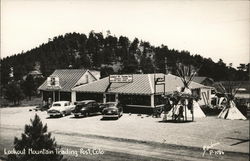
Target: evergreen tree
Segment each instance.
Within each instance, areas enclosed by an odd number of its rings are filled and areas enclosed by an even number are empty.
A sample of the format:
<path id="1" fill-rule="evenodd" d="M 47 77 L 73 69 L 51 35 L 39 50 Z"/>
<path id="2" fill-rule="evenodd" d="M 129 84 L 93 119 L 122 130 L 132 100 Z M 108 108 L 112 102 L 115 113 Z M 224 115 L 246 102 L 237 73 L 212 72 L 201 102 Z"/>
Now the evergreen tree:
<path id="1" fill-rule="evenodd" d="M 33 79 L 32 75 L 29 75 L 25 78 L 27 79 L 23 82 L 22 87 L 23 90 L 25 95 L 29 97 L 29 100 L 31 100 L 31 96 L 33 96 L 36 90 L 35 83 L 34 79 Z"/>
<path id="2" fill-rule="evenodd" d="M 104 64 L 116 65 L 117 64 L 122 64 L 124 68 L 119 72 L 126 73 L 130 73 L 137 72 L 138 68 L 138 63 L 142 65 L 140 61 L 145 61 L 142 63 L 150 65 L 150 61 L 143 58 L 144 54 L 148 56 L 151 55 L 150 58 L 155 71 L 156 72 L 165 73 L 165 58 L 167 58 L 167 64 L 169 68 L 173 70 L 173 75 L 175 70 L 175 65 L 177 61 L 187 64 L 193 64 L 194 66 L 198 66 L 202 65 L 199 71 L 199 76 L 203 76 L 210 77 L 217 81 L 227 80 L 233 78 L 229 75 L 234 75 L 234 80 L 249 80 L 249 65 L 242 64 L 236 69 L 226 65 L 221 59 L 219 62 L 215 62 L 210 58 L 204 58 L 197 54 L 193 55 L 189 52 L 184 50 L 180 51 L 173 49 L 168 49 L 168 47 L 164 45 L 154 47 L 148 42 L 140 42 L 136 37 L 132 42 L 125 36 L 116 37 L 111 35 L 109 31 L 105 38 L 102 33 L 96 33 L 92 30 L 87 38 L 86 34 L 73 33 L 69 33 L 52 38 L 48 42 L 43 44 L 28 51 L 19 53 L 12 56 L 1 59 L 1 85 L 2 87 L 6 86 L 11 79 L 9 78 L 10 71 L 10 67 L 13 67 L 14 71 L 14 80 L 18 81 L 22 80 L 24 76 L 32 70 L 35 62 L 39 61 L 41 65 L 41 71 L 44 77 L 48 76 L 56 69 L 63 69 L 68 68 L 70 65 L 74 68 L 92 68 L 99 69 Z"/>
<path id="3" fill-rule="evenodd" d="M 4 91 L 5 98 L 10 101 L 11 101 L 15 104 L 14 105 L 20 104 L 20 102 L 24 97 L 23 91 L 22 91 L 18 82 L 14 81 L 10 82 L 9 83 L 6 87 Z"/>
<path id="4" fill-rule="evenodd" d="M 25 125 L 25 129 L 23 134 L 22 132 L 21 138 L 19 140 L 16 136 L 14 139 L 14 149 L 17 150 L 21 151 L 25 150 L 25 154 L 12 154 L 8 156 L 8 161 L 61 161 L 63 157 L 61 154 L 57 154 L 60 149 L 57 145 L 54 138 L 51 138 L 51 133 L 47 132 L 47 125 L 43 126 L 43 125 L 38 115 L 36 114 L 33 120 L 31 118 L 31 125 Z M 41 154 L 34 154 L 30 151 L 32 150 L 36 152 Z M 43 153 L 39 152 L 43 151 Z"/>
<path id="5" fill-rule="evenodd" d="M 154 67 L 151 59 L 147 57 L 144 56 L 141 60 L 141 61 L 140 65 L 143 72 L 143 73 L 147 74 L 148 73 L 154 73 Z"/>

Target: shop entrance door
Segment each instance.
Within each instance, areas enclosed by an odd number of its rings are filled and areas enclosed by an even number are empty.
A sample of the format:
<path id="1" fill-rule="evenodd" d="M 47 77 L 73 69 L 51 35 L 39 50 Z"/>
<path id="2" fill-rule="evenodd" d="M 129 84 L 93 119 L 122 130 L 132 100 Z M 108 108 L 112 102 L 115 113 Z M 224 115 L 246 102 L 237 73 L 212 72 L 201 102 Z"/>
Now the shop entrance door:
<path id="1" fill-rule="evenodd" d="M 115 94 L 107 94 L 106 97 L 106 102 L 115 102 Z"/>

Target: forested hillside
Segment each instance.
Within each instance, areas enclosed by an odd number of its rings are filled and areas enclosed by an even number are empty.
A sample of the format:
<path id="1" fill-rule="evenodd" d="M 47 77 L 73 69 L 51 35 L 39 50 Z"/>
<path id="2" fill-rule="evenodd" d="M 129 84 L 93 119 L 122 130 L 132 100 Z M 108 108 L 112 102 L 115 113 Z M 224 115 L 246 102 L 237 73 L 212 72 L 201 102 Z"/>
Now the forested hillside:
<path id="1" fill-rule="evenodd" d="M 112 35 L 109 32 L 106 37 L 101 33 L 96 33 L 92 31 L 88 35 L 76 33 L 69 33 L 55 37 L 48 42 L 32 49 L 24 53 L 20 53 L 13 56 L 1 59 L 1 84 L 3 85 L 7 84 L 10 79 L 11 66 L 12 67 L 15 81 L 21 80 L 29 72 L 33 70 L 36 64 L 39 64 L 41 72 L 45 77 L 51 74 L 55 69 L 72 68 L 84 68 L 101 70 L 102 77 L 114 73 L 142 73 L 165 72 L 165 58 L 166 56 L 168 69 L 175 75 L 176 63 L 180 62 L 188 65 L 192 65 L 200 69 L 197 75 L 210 77 L 217 81 L 222 80 L 248 80 L 249 64 L 242 64 L 236 69 L 226 65 L 221 59 L 219 62 L 214 62 L 209 58 L 205 58 L 199 55 L 192 55 L 195 53 L 190 53 L 187 51 L 182 51 L 171 49 L 164 45 L 155 47 L 148 42 L 142 41 L 137 39 L 131 40 L 124 36 L 117 37 Z"/>

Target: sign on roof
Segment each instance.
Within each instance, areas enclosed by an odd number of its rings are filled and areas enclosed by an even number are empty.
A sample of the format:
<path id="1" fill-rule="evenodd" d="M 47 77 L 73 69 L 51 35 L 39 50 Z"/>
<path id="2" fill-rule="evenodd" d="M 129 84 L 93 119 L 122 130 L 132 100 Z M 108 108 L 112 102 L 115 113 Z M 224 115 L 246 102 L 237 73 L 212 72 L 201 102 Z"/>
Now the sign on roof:
<path id="1" fill-rule="evenodd" d="M 154 77 L 155 85 L 158 85 L 165 84 L 165 75 L 160 76 L 158 75 Z"/>
<path id="2" fill-rule="evenodd" d="M 52 77 L 48 77 L 47 80 L 47 89 L 60 89 L 61 87 L 60 86 L 59 77 L 55 76 L 50 76 Z"/>
<path id="3" fill-rule="evenodd" d="M 109 82 L 112 83 L 129 83 L 133 82 L 133 75 L 110 75 L 109 78 Z"/>

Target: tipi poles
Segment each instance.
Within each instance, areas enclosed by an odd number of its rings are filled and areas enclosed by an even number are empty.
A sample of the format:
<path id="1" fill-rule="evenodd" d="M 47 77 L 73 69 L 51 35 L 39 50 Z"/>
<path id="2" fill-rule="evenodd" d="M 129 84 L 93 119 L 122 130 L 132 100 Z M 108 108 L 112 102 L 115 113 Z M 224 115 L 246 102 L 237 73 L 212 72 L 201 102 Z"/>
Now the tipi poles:
<path id="1" fill-rule="evenodd" d="M 194 106 L 192 104 L 192 121 L 194 121 Z"/>
<path id="2" fill-rule="evenodd" d="M 187 121 L 187 108 L 186 101 L 184 106 L 185 108 L 185 121 Z"/>

